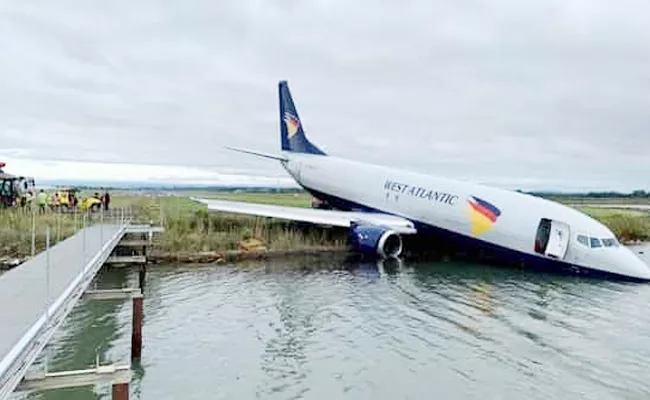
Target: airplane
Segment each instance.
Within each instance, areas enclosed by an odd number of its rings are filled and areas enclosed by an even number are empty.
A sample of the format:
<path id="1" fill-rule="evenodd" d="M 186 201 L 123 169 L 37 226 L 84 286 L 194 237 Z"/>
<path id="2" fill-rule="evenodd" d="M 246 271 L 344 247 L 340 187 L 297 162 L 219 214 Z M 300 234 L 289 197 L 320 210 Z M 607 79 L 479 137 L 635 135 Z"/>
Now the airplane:
<path id="1" fill-rule="evenodd" d="M 278 161 L 298 185 L 318 199 L 324 200 L 332 209 L 304 208 L 196 198 L 191 199 L 206 205 L 209 211 L 236 213 L 292 220 L 314 224 L 348 228 L 349 244 L 354 251 L 384 259 L 399 257 L 402 253 L 406 235 L 428 235 L 431 239 L 442 238 L 470 248 L 487 250 L 505 260 L 533 267 L 568 272 L 644 281 L 650 280 L 650 268 L 628 248 L 620 244 L 611 230 L 596 220 L 575 209 L 553 201 L 515 191 L 346 159 L 327 154 L 307 138 L 303 124 L 299 116 L 286 80 L 278 82 L 281 152 L 277 154 L 226 146 L 232 150 Z"/>

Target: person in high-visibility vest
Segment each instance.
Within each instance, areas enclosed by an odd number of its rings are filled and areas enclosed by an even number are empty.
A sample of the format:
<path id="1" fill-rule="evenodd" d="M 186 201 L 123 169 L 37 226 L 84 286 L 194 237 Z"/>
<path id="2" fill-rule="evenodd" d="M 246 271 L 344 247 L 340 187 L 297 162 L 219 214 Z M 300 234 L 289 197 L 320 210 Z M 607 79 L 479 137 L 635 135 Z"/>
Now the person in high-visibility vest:
<path id="1" fill-rule="evenodd" d="M 45 213 L 47 202 L 48 204 L 48 197 L 49 197 L 47 193 L 45 193 L 43 189 L 41 189 L 37 196 L 37 203 L 39 207 L 39 213 Z"/>

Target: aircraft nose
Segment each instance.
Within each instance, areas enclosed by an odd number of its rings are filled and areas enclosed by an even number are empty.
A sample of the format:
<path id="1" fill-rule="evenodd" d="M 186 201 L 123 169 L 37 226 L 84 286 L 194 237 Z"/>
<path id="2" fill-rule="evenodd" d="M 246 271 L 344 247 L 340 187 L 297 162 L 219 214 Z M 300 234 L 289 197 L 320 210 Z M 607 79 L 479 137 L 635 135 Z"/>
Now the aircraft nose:
<path id="1" fill-rule="evenodd" d="M 623 249 L 622 266 L 627 274 L 632 277 L 645 280 L 650 280 L 650 266 L 638 257 L 633 251 L 628 248 L 624 247 Z"/>

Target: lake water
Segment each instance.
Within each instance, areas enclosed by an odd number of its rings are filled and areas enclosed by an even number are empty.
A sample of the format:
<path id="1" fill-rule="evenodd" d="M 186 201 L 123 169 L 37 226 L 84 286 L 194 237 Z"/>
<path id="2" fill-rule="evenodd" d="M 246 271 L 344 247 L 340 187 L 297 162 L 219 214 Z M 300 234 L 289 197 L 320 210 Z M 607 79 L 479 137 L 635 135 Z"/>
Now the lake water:
<path id="1" fill-rule="evenodd" d="M 144 349 L 131 386 L 131 399 L 434 399 L 493 399 L 510 398 L 541 399 L 644 399 L 650 396 L 648 369 L 650 357 L 650 284 L 616 282 L 450 262 L 384 265 L 349 263 L 337 258 L 328 260 L 299 260 L 231 266 L 150 266 L 145 291 Z M 49 350 L 51 370 L 92 366 L 97 353 L 102 362 L 128 362 L 130 351 L 131 302 L 116 301 L 82 303 L 71 315 Z M 32 397 L 47 399 L 110 399 L 110 387 L 99 387 L 43 392 Z M 136 270 L 106 269 L 97 281 L 101 289 L 137 284 Z M 643 255 L 650 264 L 650 246 Z"/>

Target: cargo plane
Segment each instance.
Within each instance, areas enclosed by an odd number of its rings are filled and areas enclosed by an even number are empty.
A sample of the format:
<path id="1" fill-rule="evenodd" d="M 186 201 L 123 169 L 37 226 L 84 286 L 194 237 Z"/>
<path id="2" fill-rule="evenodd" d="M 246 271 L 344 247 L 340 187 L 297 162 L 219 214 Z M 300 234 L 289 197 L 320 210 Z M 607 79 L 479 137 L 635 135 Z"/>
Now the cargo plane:
<path id="1" fill-rule="evenodd" d="M 384 258 L 399 257 L 403 251 L 405 235 L 422 235 L 434 241 L 451 241 L 464 247 L 487 251 L 505 260 L 533 267 L 646 281 L 650 279 L 650 268 L 629 249 L 618 242 L 612 231 L 598 221 L 575 209 L 549 200 L 518 192 L 341 158 L 327 154 L 308 139 L 286 81 L 279 81 L 279 99 L 281 151 L 278 155 L 258 151 L 234 148 L 230 149 L 278 161 L 301 187 L 329 205 L 328 209 L 305 208 L 194 198 L 212 211 L 237 213 L 277 218 L 347 228 L 351 246 L 355 251 Z"/>

